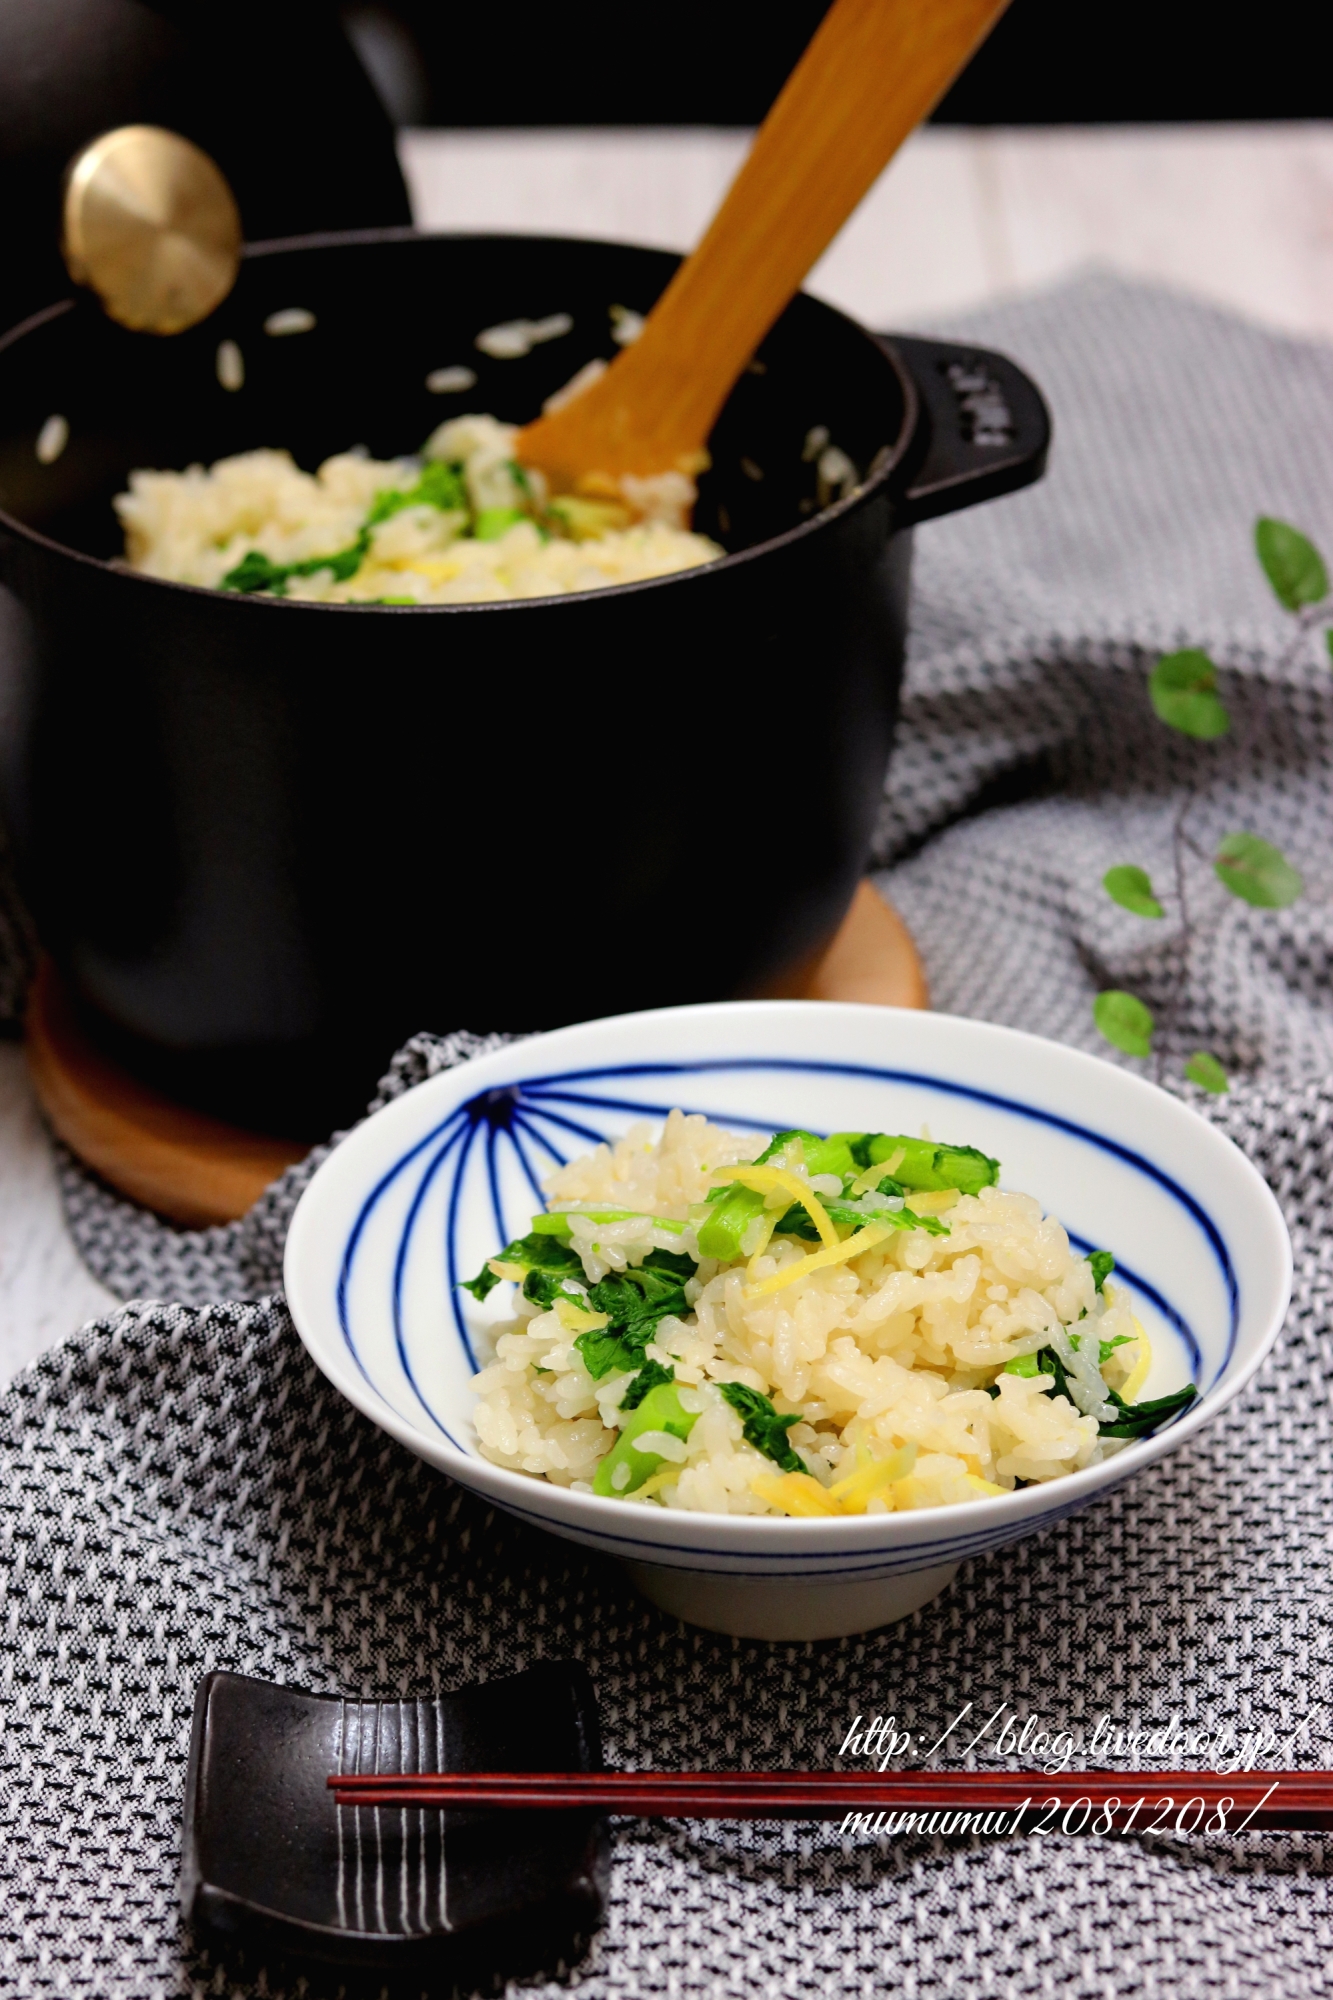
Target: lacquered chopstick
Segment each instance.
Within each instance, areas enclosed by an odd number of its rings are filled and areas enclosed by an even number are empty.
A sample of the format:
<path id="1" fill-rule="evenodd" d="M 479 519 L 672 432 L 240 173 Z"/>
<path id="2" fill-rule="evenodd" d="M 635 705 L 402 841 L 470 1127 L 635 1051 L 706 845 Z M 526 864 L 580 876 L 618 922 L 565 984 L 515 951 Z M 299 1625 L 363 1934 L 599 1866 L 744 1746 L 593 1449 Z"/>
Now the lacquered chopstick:
<path id="1" fill-rule="evenodd" d="M 327 1781 L 337 1804 L 351 1806 L 518 1810 L 595 1809 L 641 1816 L 734 1817 L 971 1813 L 1005 1820 L 1004 1826 L 919 1828 L 923 1831 L 1003 1830 L 1083 1831 L 1234 1832 L 1247 1828 L 1333 1827 L 1333 1774 L 1307 1771 L 1248 1772 L 1226 1777 L 1197 1772 L 1074 1772 L 1054 1778 L 1039 1772 L 800 1773 L 742 1772 L 333 1773 Z"/>

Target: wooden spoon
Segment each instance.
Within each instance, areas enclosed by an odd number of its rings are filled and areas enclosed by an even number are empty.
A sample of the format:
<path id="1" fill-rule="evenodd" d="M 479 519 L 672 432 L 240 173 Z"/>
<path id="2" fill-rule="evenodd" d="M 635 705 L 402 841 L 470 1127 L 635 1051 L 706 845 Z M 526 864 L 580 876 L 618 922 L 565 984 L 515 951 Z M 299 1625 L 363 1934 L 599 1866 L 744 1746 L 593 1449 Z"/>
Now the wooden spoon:
<path id="1" fill-rule="evenodd" d="M 600 380 L 562 408 L 529 424 L 519 436 L 518 457 L 546 472 L 556 490 L 608 491 L 620 476 L 700 471 L 708 464 L 705 442 L 736 379 L 803 279 L 902 143 L 934 106 L 1006 6 L 1008 0 L 836 0 L 774 104 L 705 238 L 672 279 L 635 343 L 623 350 Z"/>

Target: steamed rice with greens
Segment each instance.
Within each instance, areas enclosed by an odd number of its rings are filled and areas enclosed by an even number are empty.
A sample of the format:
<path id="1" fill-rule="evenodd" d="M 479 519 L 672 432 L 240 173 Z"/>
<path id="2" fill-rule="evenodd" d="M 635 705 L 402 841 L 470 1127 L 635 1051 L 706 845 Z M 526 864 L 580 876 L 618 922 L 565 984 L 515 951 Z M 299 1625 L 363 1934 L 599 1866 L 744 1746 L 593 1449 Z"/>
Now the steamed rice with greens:
<path id="1" fill-rule="evenodd" d="M 893 1134 L 782 1132 L 767 1140 L 733 1133 L 675 1110 L 658 1137 L 646 1123 L 558 1169 L 544 1184 L 550 1206 L 467 1286 L 481 1300 L 504 1280 L 517 1285 L 512 1316 L 491 1328 L 494 1358 L 476 1378 L 475 1429 L 482 1454 L 493 1463 L 606 1497 L 695 1511 L 813 1517 L 919 1508 L 977 1500 L 1097 1464 L 1183 1409 L 1196 1393 L 1192 1385 L 1150 1402 L 1137 1402 L 1152 1356 L 1125 1290 L 1109 1283 L 1109 1253 L 1076 1254 L 1062 1226 L 1032 1196 L 1000 1188 L 998 1163 L 975 1149 Z"/>
<path id="2" fill-rule="evenodd" d="M 381 462 L 355 450 L 335 455 L 308 474 L 284 450 L 255 450 L 181 472 L 136 470 L 115 503 L 131 568 L 159 578 L 211 588 L 329 603 L 447 604 L 583 592 L 674 573 L 719 559 L 724 550 L 687 527 L 695 488 L 681 473 L 622 481 L 601 497 L 550 495 L 539 472 L 519 465 L 514 455 L 518 429 L 483 414 L 442 423 L 417 456 Z"/>

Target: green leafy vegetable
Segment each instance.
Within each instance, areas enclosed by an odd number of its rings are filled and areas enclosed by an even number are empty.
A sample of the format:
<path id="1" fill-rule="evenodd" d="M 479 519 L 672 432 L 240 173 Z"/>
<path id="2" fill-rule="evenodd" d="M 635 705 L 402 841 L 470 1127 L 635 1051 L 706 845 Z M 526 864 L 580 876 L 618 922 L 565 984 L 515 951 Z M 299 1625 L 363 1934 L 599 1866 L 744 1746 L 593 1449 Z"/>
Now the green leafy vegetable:
<path id="1" fill-rule="evenodd" d="M 1062 1362 L 1053 1348 L 1046 1348 L 1034 1354 L 1021 1356 L 1006 1364 L 1003 1371 L 1027 1377 L 1049 1374 L 1055 1375 L 1058 1384 L 1057 1393 L 1069 1394 L 1067 1384 L 1068 1378 Z M 1121 1335 L 1109 1340 L 1099 1340 L 1099 1367 L 1104 1366 L 1116 1349 L 1131 1342 L 1132 1336 Z M 1071 1342 L 1077 1348 L 1081 1343 L 1081 1337 L 1071 1333 Z"/>
<path id="2" fill-rule="evenodd" d="M 697 1266 L 694 1259 L 685 1253 L 655 1249 L 648 1254 L 640 1265 L 630 1267 L 620 1273 L 610 1273 L 592 1288 L 591 1295 L 597 1303 L 597 1310 L 617 1314 L 619 1302 L 623 1301 L 631 1312 L 637 1316 L 651 1309 L 657 1318 L 665 1315 L 656 1309 L 656 1302 L 683 1297 L 682 1287 L 695 1273 Z"/>
<path id="3" fill-rule="evenodd" d="M 727 1262 L 733 1261 L 741 1255 L 740 1245 L 747 1229 L 764 1211 L 765 1195 L 735 1182 L 716 1189 L 710 1197 L 710 1214 L 698 1227 L 697 1240 L 701 1254 Z"/>
<path id="4" fill-rule="evenodd" d="M 571 1215 L 576 1213 L 594 1224 L 607 1224 L 626 1220 L 647 1219 L 643 1212 L 612 1208 L 581 1208 L 574 1211 L 543 1212 L 533 1217 L 532 1228 L 535 1234 L 556 1236 L 568 1241 L 572 1236 Z M 653 1216 L 651 1220 L 655 1229 L 675 1234 L 682 1234 L 688 1226 L 686 1223 Z"/>
<path id="5" fill-rule="evenodd" d="M 469 499 L 461 465 L 437 461 L 427 463 L 416 483 L 408 488 L 385 488 L 376 493 L 364 525 L 370 529 L 411 506 L 429 505 L 443 511 L 470 512 Z"/>
<path id="6" fill-rule="evenodd" d="M 796 1141 L 800 1142 L 802 1164 L 810 1178 L 822 1174 L 836 1174 L 843 1178 L 853 1176 L 858 1170 L 858 1164 L 847 1142 L 849 1136 L 859 1135 L 834 1134 L 826 1138 L 798 1128 L 777 1133 L 755 1163 L 759 1165 L 768 1164 L 787 1156 Z M 867 1168 L 872 1163 L 867 1159 L 861 1165 Z"/>
<path id="7" fill-rule="evenodd" d="M 1251 832 L 1238 832 L 1226 836 L 1219 845 L 1214 863 L 1215 873 L 1229 892 L 1258 908 L 1287 908 L 1301 895 L 1304 885 L 1301 875 L 1291 866 L 1278 848 Z"/>
<path id="8" fill-rule="evenodd" d="M 640 1370 L 645 1363 L 644 1351 L 652 1332 L 645 1333 L 643 1341 L 636 1342 L 625 1338 L 614 1328 L 604 1328 L 579 1335 L 574 1343 L 590 1376 L 596 1381 L 610 1373 L 621 1373 Z"/>
<path id="9" fill-rule="evenodd" d="M 484 1301 L 494 1287 L 502 1281 L 498 1275 L 491 1270 L 489 1263 L 472 1279 L 459 1281 L 462 1288 L 467 1290 L 479 1301 Z"/>
<path id="10" fill-rule="evenodd" d="M 331 570 L 336 582 L 346 581 L 359 570 L 371 546 L 373 528 L 409 506 L 427 504 L 446 511 L 470 511 L 461 467 L 432 461 L 411 488 L 386 488 L 377 493 L 355 541 L 342 550 L 284 565 L 276 564 L 258 551 L 250 550 L 223 579 L 221 587 L 247 594 L 266 592 L 282 596 L 289 578 Z M 378 601 L 414 603 L 413 597 Z"/>
<path id="11" fill-rule="evenodd" d="M 267 590 L 280 592 L 291 572 L 287 567 L 276 565 L 258 551 L 252 549 L 223 578 L 221 587 L 247 594 Z"/>
<path id="12" fill-rule="evenodd" d="M 222 588 L 250 594 L 266 590 L 280 596 L 288 579 L 293 576 L 309 576 L 325 570 L 331 571 L 336 581 L 345 581 L 360 568 L 370 544 L 369 528 L 363 527 L 355 542 L 342 550 L 285 565 L 276 565 L 258 551 L 250 550 L 222 580 Z"/>
<path id="13" fill-rule="evenodd" d="M 835 1137 L 864 1140 L 865 1168 L 897 1158 L 891 1172 L 903 1191 L 934 1192 L 955 1189 L 964 1194 L 978 1194 L 983 1187 L 998 1183 L 999 1162 L 974 1147 L 938 1144 L 933 1141 L 901 1135 L 834 1135 Z"/>
<path id="14" fill-rule="evenodd" d="M 521 508 L 491 508 L 482 510 L 474 517 L 473 532 L 475 539 L 482 541 L 499 540 L 510 528 L 530 518 Z"/>
<path id="15" fill-rule="evenodd" d="M 523 1278 L 535 1270 L 584 1282 L 583 1266 L 579 1254 L 565 1243 L 546 1235 L 534 1232 L 509 1244 L 493 1261 L 510 1267 L 513 1272 Z M 501 1280 L 488 1262 L 473 1280 L 463 1281 L 461 1286 L 482 1302 Z"/>
<path id="16" fill-rule="evenodd" d="M 1095 1290 L 1100 1295 L 1103 1291 L 1105 1281 L 1115 1266 L 1115 1260 L 1112 1253 L 1102 1250 L 1091 1252 L 1087 1260 L 1092 1270 Z"/>
<path id="17" fill-rule="evenodd" d="M 607 1275 L 594 1286 L 587 1286 L 581 1257 L 568 1241 L 541 1225 L 561 1218 L 538 1216 L 532 1233 L 508 1245 L 493 1262 L 507 1268 L 507 1274 L 522 1279 L 523 1296 L 548 1310 L 562 1294 L 587 1312 L 608 1315 L 609 1325 L 580 1334 L 574 1342 L 593 1378 L 600 1378 L 614 1369 L 641 1369 L 645 1350 L 663 1317 L 683 1317 L 690 1309 L 683 1287 L 698 1269 L 692 1256 L 654 1249 L 639 1266 Z M 483 1301 L 501 1278 L 489 1263 L 463 1287 Z"/>
<path id="18" fill-rule="evenodd" d="M 1199 1393 L 1191 1384 L 1169 1396 L 1131 1406 L 1113 1389 L 1106 1387 L 1106 1398 L 1115 1411 L 1114 1418 L 1099 1422 L 1100 1436 L 1134 1438 L 1146 1436 L 1168 1418 L 1186 1407 Z M 1034 1355 L 1021 1356 L 1007 1363 L 1002 1371 L 1029 1377 L 1048 1375 L 1053 1378 L 1051 1397 L 1063 1395 L 1078 1409 L 1078 1405 L 1070 1390 L 1067 1374 L 1058 1354 L 1048 1346 Z M 1129 1336 L 1120 1336 L 1113 1340 L 1099 1342 L 1099 1365 L 1104 1365 L 1116 1348 L 1127 1343 Z M 1071 1336 L 1077 1346 L 1080 1337 Z"/>
<path id="19" fill-rule="evenodd" d="M 974 1147 L 942 1145 L 905 1135 L 859 1132 L 836 1132 L 823 1139 L 802 1129 L 779 1132 L 755 1164 L 765 1164 L 786 1153 L 794 1140 L 801 1140 L 803 1165 L 810 1176 L 833 1173 L 848 1181 L 900 1153 L 902 1158 L 892 1171 L 898 1185 L 890 1189 L 881 1181 L 880 1192 L 937 1191 L 952 1189 L 974 1194 L 998 1181 L 999 1163 Z"/>
<path id="20" fill-rule="evenodd" d="M 927 1140 L 911 1139 L 901 1135 L 878 1135 L 871 1140 L 870 1155 L 872 1165 L 892 1158 L 901 1151 L 903 1156 L 893 1167 L 893 1175 L 905 1190 L 926 1192 L 956 1189 L 961 1193 L 975 1195 L 984 1187 L 998 1183 L 1000 1167 L 997 1160 L 970 1146 L 937 1145 Z"/>
<path id="21" fill-rule="evenodd" d="M 574 1344 L 595 1380 L 617 1368 L 638 1368 L 643 1362 L 645 1349 L 664 1317 L 682 1317 L 691 1310 L 683 1287 L 698 1267 L 686 1254 L 655 1250 L 638 1266 L 628 1268 L 624 1273 L 609 1273 L 588 1291 L 590 1310 L 609 1315 L 608 1327 L 579 1335 Z"/>
<path id="22" fill-rule="evenodd" d="M 1141 1001 L 1129 993 L 1113 989 L 1098 994 L 1093 1004 L 1094 1021 L 1101 1034 L 1114 1046 L 1133 1057 L 1150 1055 L 1154 1021 L 1152 1013 Z"/>
<path id="23" fill-rule="evenodd" d="M 807 1468 L 791 1446 L 787 1436 L 788 1429 L 801 1421 L 799 1413 L 780 1417 L 769 1398 L 738 1381 L 718 1383 L 722 1396 L 741 1418 L 744 1439 L 785 1471 L 800 1472 Z"/>
<path id="24" fill-rule="evenodd" d="M 1287 610 L 1295 612 L 1308 605 L 1318 603 L 1330 593 L 1328 573 L 1319 552 L 1304 534 L 1286 522 L 1262 516 L 1255 525 L 1255 546 L 1261 564 L 1278 600 Z"/>
<path id="25" fill-rule="evenodd" d="M 604 1497 L 619 1497 L 636 1490 L 657 1471 L 663 1461 L 660 1454 L 638 1451 L 635 1441 L 649 1433 L 661 1432 L 686 1442 L 697 1418 L 695 1414 L 685 1410 L 679 1400 L 679 1391 L 674 1383 L 659 1383 L 647 1392 L 610 1450 L 599 1464 L 593 1480 L 593 1492 Z M 623 1466 L 629 1469 L 623 1476 L 619 1471 Z"/>
<path id="26" fill-rule="evenodd" d="M 1146 918 L 1159 919 L 1164 916 L 1163 906 L 1153 893 L 1150 878 L 1144 870 L 1134 865 L 1125 864 L 1113 867 L 1103 876 L 1103 888 L 1116 903 L 1135 914 Z"/>
<path id="27" fill-rule="evenodd" d="M 949 1226 L 941 1217 L 917 1214 L 906 1206 L 897 1209 L 883 1208 L 872 1212 L 829 1198 L 821 1203 L 833 1223 L 843 1234 L 852 1234 L 872 1223 L 882 1223 L 899 1230 L 918 1229 L 935 1236 L 946 1236 L 951 1233 Z M 819 1233 L 807 1210 L 799 1204 L 795 1204 L 782 1215 L 775 1227 L 774 1234 L 793 1235 L 809 1241 L 819 1241 Z"/>
<path id="28" fill-rule="evenodd" d="M 1177 731 L 1198 740 L 1211 740 L 1226 734 L 1230 727 L 1230 715 L 1216 692 L 1217 678 L 1215 666 L 1207 654 L 1197 649 L 1186 649 L 1161 657 L 1150 676 L 1149 691 L 1153 707 L 1160 720 Z"/>
<path id="29" fill-rule="evenodd" d="M 1137 1438 L 1147 1436 L 1169 1418 L 1186 1408 L 1199 1394 L 1192 1382 L 1169 1396 L 1134 1405 L 1127 1405 L 1115 1390 L 1108 1389 L 1107 1394 L 1117 1413 L 1114 1421 L 1103 1421 L 1099 1428 L 1101 1436 L 1112 1437 Z"/>
<path id="30" fill-rule="evenodd" d="M 561 1297 L 585 1311 L 591 1311 L 581 1265 L 576 1273 L 552 1269 L 533 1268 L 528 1271 L 522 1283 L 522 1294 L 526 1300 L 548 1311 Z"/>
<path id="31" fill-rule="evenodd" d="M 369 533 L 363 528 L 354 544 L 328 557 L 317 557 L 291 567 L 290 574 L 311 575 L 326 569 L 332 572 L 335 581 L 345 581 L 358 571 L 369 547 Z"/>
<path id="32" fill-rule="evenodd" d="M 625 1412 L 638 1408 L 650 1391 L 656 1387 L 675 1382 L 674 1367 L 664 1365 L 654 1360 L 649 1360 L 628 1385 L 621 1400 L 620 1409 Z"/>
<path id="33" fill-rule="evenodd" d="M 1224 1069 L 1215 1057 L 1205 1051 L 1197 1051 L 1186 1064 L 1184 1073 L 1187 1078 L 1209 1092 L 1219 1095 L 1228 1093 L 1230 1088 L 1229 1080 Z"/>

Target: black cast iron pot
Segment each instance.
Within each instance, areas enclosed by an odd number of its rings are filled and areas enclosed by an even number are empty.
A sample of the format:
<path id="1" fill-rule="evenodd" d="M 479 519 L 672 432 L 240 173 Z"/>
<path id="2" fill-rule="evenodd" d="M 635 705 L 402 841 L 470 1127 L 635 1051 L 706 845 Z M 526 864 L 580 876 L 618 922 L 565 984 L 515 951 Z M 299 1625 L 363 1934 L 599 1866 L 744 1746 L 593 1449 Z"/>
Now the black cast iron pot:
<path id="1" fill-rule="evenodd" d="M 423 237 L 390 231 L 263 246 L 247 255 L 235 293 L 204 326 L 167 341 L 123 332 L 86 298 L 57 305 L 0 340 L 0 574 L 3 578 L 4 811 L 37 930 L 103 1045 L 177 1098 L 243 1123 L 300 1137 L 354 1116 L 392 1049 L 416 1029 L 521 1028 L 763 989 L 833 932 L 863 871 L 891 744 L 906 628 L 911 524 L 1032 482 L 1044 467 L 1049 418 L 1033 384 L 999 355 L 920 339 L 882 343 L 830 307 L 800 296 L 775 327 L 717 423 L 695 522 L 730 551 L 716 566 L 596 594 L 475 606 L 336 608 L 201 591 L 124 572 L 111 501 L 133 466 L 176 468 L 262 445 L 286 445 L 305 467 L 355 443 L 385 458 L 415 448 L 445 416 L 471 408 L 522 421 L 594 355 L 613 355 L 608 307 L 649 308 L 677 263 L 671 255 L 617 245 L 548 239 Z M 491 360 L 473 345 L 480 328 L 563 312 L 574 328 L 519 359 Z M 808 436 L 821 426 L 863 475 L 856 492 L 820 513 Z M 299 305 L 317 316 L 307 335 L 267 338 L 266 316 Z M 68 420 L 69 442 L 52 464 L 39 462 L 35 441 L 53 413 Z M 426 375 L 450 364 L 477 372 L 466 395 L 431 394 Z M 220 387 L 215 355 L 223 338 L 242 349 L 244 388 Z"/>

